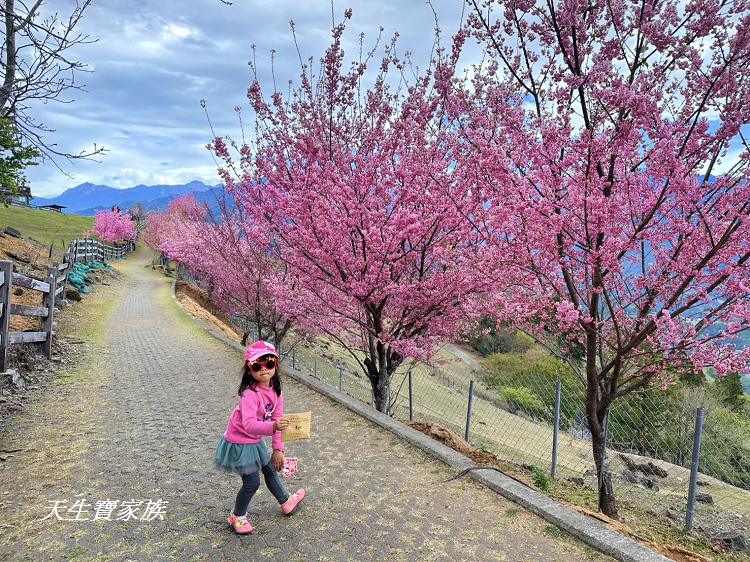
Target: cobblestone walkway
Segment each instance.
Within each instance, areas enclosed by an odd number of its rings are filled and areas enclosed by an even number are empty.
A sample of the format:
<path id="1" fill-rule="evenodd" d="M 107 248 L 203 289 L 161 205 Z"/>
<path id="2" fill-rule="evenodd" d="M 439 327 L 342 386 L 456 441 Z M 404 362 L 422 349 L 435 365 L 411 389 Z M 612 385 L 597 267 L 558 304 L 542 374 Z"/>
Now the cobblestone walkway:
<path id="1" fill-rule="evenodd" d="M 250 520 L 256 527 L 255 534 L 239 538 L 228 529 L 225 520 L 241 480 L 212 470 L 213 449 L 235 404 L 241 356 L 203 332 L 172 303 L 166 279 L 139 265 L 137 256 L 119 267 L 124 274 L 119 287 L 108 289 L 117 302 L 108 312 L 103 297 L 91 297 L 90 305 L 101 313 L 90 360 L 73 383 L 62 384 L 31 407 L 0 441 L 0 449 L 22 449 L 0 465 L 0 560 L 312 560 L 609 560 L 469 479 L 444 483 L 453 473 L 444 465 L 303 386 L 286 379 L 287 411 L 313 411 L 314 439 L 290 445 L 291 454 L 301 459 L 301 473 L 289 486 L 306 486 L 309 495 L 300 513 L 285 519 L 264 486 L 250 505 Z M 95 501 L 105 500 L 168 501 L 164 520 L 116 520 L 120 505 L 108 519 L 93 520 Z M 60 515 L 72 518 L 67 509 L 78 499 L 92 504 L 78 521 L 59 521 L 53 516 L 42 522 L 54 501 L 66 501 Z"/>

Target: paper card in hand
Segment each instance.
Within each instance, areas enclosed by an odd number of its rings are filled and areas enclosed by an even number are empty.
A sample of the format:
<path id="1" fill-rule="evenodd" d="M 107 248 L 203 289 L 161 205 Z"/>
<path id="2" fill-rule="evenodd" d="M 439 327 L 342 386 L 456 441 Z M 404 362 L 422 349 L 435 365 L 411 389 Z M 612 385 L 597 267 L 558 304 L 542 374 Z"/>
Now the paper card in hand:
<path id="1" fill-rule="evenodd" d="M 310 438 L 311 430 L 311 412 L 302 412 L 304 413 L 285 414 L 283 417 L 289 421 L 289 425 L 286 429 L 282 431 L 282 439 L 285 443 L 287 442 Z"/>

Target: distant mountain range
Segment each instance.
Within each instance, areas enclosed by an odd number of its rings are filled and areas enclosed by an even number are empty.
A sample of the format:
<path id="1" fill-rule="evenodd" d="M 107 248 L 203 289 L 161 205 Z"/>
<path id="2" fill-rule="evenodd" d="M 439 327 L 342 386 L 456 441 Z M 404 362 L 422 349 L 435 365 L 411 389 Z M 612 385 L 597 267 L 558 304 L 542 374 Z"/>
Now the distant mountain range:
<path id="1" fill-rule="evenodd" d="M 193 192 L 199 200 L 210 204 L 214 202 L 215 196 L 212 190 L 221 192 L 224 187 L 220 184 L 210 186 L 199 181 L 193 181 L 186 184 L 178 185 L 139 185 L 129 188 L 120 189 L 104 185 L 97 185 L 87 182 L 66 190 L 61 195 L 51 198 L 34 197 L 31 202 L 34 206 L 49 205 L 54 204 L 64 206 L 63 213 L 93 216 L 97 210 L 109 210 L 114 204 L 125 210 L 140 202 L 147 211 L 166 209 L 170 201 L 175 198 Z"/>

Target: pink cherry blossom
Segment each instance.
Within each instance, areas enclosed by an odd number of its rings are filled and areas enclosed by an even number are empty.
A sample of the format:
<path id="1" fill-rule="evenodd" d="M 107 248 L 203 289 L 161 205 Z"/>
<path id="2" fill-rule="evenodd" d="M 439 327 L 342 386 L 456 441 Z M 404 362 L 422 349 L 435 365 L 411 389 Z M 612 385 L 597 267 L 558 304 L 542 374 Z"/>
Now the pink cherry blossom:
<path id="1" fill-rule="evenodd" d="M 414 77 L 402 91 L 388 85 L 405 63 L 396 57 L 395 43 L 388 44 L 371 88 L 360 86 L 367 62 L 355 62 L 345 71 L 342 23 L 333 29 L 333 42 L 321 59 L 321 75 L 311 79 L 310 68 L 303 68 L 300 85 L 289 97 L 277 92 L 266 98 L 257 79 L 247 93 L 258 120 L 254 145 L 237 147 L 241 159 L 235 160 L 227 142 L 217 137 L 211 148 L 225 163 L 220 176 L 252 222 L 268 232 L 275 257 L 284 263 L 297 283 L 270 283 L 278 307 L 310 331 L 325 334 L 348 349 L 370 381 L 376 408 L 388 410 L 390 378 L 406 357 L 423 358 L 431 355 L 437 343 L 451 337 L 466 323 L 468 302 L 485 288 L 487 282 L 475 275 L 481 247 L 479 233 L 464 219 L 481 204 L 465 187 L 463 177 L 454 173 L 457 151 L 463 149 L 460 132 L 447 124 L 444 102 L 452 83 L 456 58 L 440 51 L 429 72 Z"/>
<path id="2" fill-rule="evenodd" d="M 472 222 L 484 230 L 488 251 L 484 269 L 494 275 L 495 291 L 490 312 L 525 329 L 569 361 L 585 381 L 588 392 L 586 407 L 597 466 L 601 472 L 604 458 L 603 421 L 614 400 L 651 384 L 669 385 L 683 371 L 712 366 L 720 373 L 749 369 L 750 351 L 735 346 L 730 339 L 750 327 L 750 219 L 749 152 L 740 129 L 750 121 L 750 5 L 746 2 L 633 3 L 620 0 L 605 3 L 477 0 L 468 27 L 485 48 L 488 62 L 473 74 L 470 92 L 453 105 L 453 118 L 465 133 L 468 150 L 458 152 L 457 170 L 485 203 Z M 599 507 L 610 516 L 617 516 L 609 475 L 603 475 Z"/>
<path id="3" fill-rule="evenodd" d="M 135 236 L 135 223 L 128 214 L 124 214 L 117 210 L 111 211 L 97 211 L 95 217 L 95 225 L 91 232 L 105 242 L 114 242 L 133 239 Z"/>
<path id="4" fill-rule="evenodd" d="M 242 219 L 241 213 L 225 204 L 221 204 L 221 214 L 215 217 L 206 204 L 199 203 L 192 194 L 172 200 L 166 212 L 149 213 L 143 238 L 151 247 L 183 265 L 209 289 L 212 302 L 228 315 L 242 319 L 247 332 L 251 326 L 260 338 L 272 341 L 279 347 L 294 322 L 294 316 L 281 314 L 277 309 L 270 287 L 295 282 L 286 273 L 284 264 L 274 260 L 268 251 L 269 241 L 252 227 L 251 223 Z"/>

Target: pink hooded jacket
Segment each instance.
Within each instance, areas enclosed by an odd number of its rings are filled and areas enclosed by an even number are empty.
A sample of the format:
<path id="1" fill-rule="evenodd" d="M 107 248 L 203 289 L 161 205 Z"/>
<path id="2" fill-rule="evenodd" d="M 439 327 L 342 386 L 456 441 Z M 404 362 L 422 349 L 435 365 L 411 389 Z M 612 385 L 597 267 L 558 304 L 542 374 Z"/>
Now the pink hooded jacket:
<path id="1" fill-rule="evenodd" d="M 242 444 L 259 443 L 263 436 L 272 436 L 272 443 L 273 449 L 284 449 L 280 431 L 273 432 L 274 421 L 283 416 L 284 408 L 284 394 L 277 396 L 273 388 L 256 385 L 256 387 L 244 390 L 240 399 L 230 418 L 224 437 L 229 443 Z M 270 421 L 264 420 L 270 413 Z"/>

